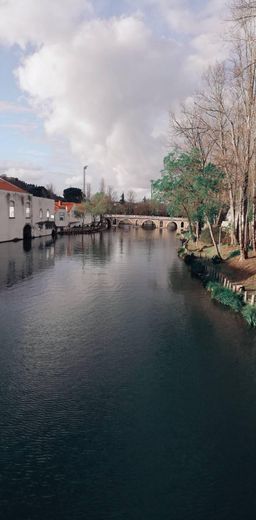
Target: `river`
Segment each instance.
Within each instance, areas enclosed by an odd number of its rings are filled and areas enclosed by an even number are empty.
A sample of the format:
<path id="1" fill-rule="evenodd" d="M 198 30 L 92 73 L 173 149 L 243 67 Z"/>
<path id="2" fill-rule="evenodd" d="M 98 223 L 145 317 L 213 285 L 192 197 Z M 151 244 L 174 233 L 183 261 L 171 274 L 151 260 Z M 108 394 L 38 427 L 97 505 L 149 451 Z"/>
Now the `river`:
<path id="1" fill-rule="evenodd" d="M 31 249 L 24 250 L 22 242 L 0 244 L 0 507 L 2 520 L 255 520 L 256 509 L 256 337 L 241 318 L 213 302 L 198 281 L 192 278 L 186 266 L 177 258 L 175 236 L 166 231 L 127 228 L 98 235 L 57 238 L 55 243 L 45 239 L 34 239 Z"/>

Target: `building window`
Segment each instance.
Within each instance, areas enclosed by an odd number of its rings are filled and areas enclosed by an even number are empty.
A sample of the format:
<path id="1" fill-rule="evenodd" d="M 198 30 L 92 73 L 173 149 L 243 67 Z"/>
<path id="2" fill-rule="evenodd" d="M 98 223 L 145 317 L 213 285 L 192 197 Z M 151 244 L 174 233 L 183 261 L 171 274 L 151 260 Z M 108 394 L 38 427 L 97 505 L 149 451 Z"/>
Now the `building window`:
<path id="1" fill-rule="evenodd" d="M 15 218 L 15 205 L 14 201 L 10 201 L 9 204 L 9 218 Z"/>
<path id="2" fill-rule="evenodd" d="M 31 207 L 30 202 L 26 202 L 25 211 L 26 218 L 30 218 L 31 216 Z"/>
<path id="3" fill-rule="evenodd" d="M 43 217 L 43 211 L 41 208 L 39 211 L 39 218 L 42 219 Z"/>
<path id="4" fill-rule="evenodd" d="M 46 218 L 49 219 L 50 217 L 50 212 L 48 208 L 46 211 Z"/>

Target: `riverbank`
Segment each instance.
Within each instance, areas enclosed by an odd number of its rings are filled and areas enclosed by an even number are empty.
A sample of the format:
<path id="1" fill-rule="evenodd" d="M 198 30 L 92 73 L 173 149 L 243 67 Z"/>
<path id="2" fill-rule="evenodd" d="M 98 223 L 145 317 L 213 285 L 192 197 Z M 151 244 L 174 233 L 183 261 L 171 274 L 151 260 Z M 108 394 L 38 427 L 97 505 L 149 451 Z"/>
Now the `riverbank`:
<path id="1" fill-rule="evenodd" d="M 215 264 L 216 270 L 228 278 L 232 283 L 243 286 L 247 292 L 256 292 L 256 254 L 252 251 L 249 252 L 249 258 L 245 261 L 241 262 L 240 259 L 238 246 L 221 245 L 219 250 L 224 261 L 219 264 Z M 189 253 L 193 253 L 197 258 L 203 258 L 211 260 L 216 254 L 213 246 L 206 245 L 203 243 L 198 242 L 197 244 L 189 241 L 186 248 Z"/>
<path id="2" fill-rule="evenodd" d="M 211 293 L 211 297 L 232 310 L 240 313 L 250 326 L 256 327 L 256 308 L 255 304 L 256 296 L 256 258 L 255 253 L 251 252 L 248 260 L 241 262 L 239 259 L 239 249 L 226 245 L 220 246 L 220 251 L 223 261 L 217 261 L 214 248 L 201 243 L 195 243 L 190 241 L 186 244 L 186 248 L 180 248 L 178 252 L 179 256 L 190 266 L 192 273 L 200 278 L 209 292 Z"/>

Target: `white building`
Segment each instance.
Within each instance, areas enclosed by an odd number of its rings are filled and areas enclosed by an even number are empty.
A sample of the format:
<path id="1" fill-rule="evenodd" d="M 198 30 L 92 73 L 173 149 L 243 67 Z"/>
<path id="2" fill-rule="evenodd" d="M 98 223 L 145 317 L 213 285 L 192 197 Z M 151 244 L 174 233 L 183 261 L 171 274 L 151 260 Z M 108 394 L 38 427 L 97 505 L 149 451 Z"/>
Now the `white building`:
<path id="1" fill-rule="evenodd" d="M 64 228 L 71 227 L 75 227 L 83 225 L 90 225 L 94 219 L 91 214 L 87 213 L 82 216 L 79 211 L 81 204 L 77 203 L 70 202 L 56 201 L 55 204 L 55 222 L 57 230 L 60 230 Z"/>
<path id="2" fill-rule="evenodd" d="M 51 235 L 55 228 L 54 217 L 54 200 L 37 197 L 35 197 L 4 179 L 0 178 L 0 242 Z"/>

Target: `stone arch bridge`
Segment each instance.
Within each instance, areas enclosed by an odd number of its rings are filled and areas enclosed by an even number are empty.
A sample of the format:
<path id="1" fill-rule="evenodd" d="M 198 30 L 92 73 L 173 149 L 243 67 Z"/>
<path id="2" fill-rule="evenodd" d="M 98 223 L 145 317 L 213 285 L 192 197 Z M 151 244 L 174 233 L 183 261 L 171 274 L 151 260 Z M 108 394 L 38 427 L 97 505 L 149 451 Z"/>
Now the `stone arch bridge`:
<path id="1" fill-rule="evenodd" d="M 189 226 L 188 219 L 180 217 L 169 217 L 153 216 L 131 215 L 105 215 L 105 219 L 108 221 L 110 226 L 119 227 L 124 225 L 128 225 L 138 227 L 150 228 L 167 229 L 181 233 L 183 231 L 188 230 Z"/>

